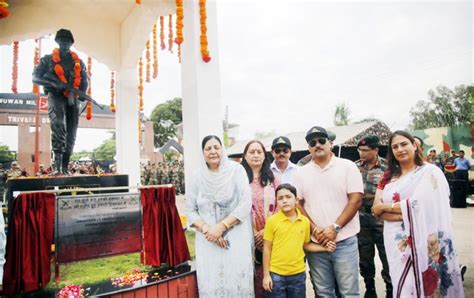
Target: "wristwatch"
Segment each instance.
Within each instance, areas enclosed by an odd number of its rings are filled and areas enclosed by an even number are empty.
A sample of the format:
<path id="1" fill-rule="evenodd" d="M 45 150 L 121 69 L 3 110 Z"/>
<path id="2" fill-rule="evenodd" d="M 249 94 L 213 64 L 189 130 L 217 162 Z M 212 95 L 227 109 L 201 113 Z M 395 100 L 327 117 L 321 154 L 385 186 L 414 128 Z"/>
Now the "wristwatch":
<path id="1" fill-rule="evenodd" d="M 333 226 L 337 234 L 338 233 L 339 233 L 341 229 L 341 226 L 335 223 L 334 222 Z"/>

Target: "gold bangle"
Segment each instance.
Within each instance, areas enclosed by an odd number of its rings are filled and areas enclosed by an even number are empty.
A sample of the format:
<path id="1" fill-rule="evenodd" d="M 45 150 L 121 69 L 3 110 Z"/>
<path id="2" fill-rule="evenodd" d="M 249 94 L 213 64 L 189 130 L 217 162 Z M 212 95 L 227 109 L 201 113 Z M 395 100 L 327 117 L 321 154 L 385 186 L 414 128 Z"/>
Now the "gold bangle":
<path id="1" fill-rule="evenodd" d="M 230 227 L 227 223 L 224 222 L 226 221 L 221 221 L 221 222 L 225 227 L 227 231 L 228 229 L 229 231 Z"/>

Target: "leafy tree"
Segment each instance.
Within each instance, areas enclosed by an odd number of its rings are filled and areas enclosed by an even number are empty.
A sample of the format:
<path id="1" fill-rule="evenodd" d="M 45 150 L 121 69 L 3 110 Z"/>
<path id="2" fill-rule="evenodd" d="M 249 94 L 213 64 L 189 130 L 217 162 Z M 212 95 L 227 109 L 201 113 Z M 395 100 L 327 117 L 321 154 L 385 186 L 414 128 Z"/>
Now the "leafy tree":
<path id="1" fill-rule="evenodd" d="M 151 120 L 153 121 L 154 131 L 154 144 L 156 147 L 160 147 L 164 145 L 167 141 L 175 137 L 177 133 L 177 125 L 182 122 L 182 102 L 181 98 L 174 98 L 156 106 L 151 114 Z"/>
<path id="2" fill-rule="evenodd" d="M 457 86 L 452 90 L 445 86 L 440 85 L 434 90 L 432 89 L 428 91 L 429 100 L 419 100 L 410 111 L 412 122 L 409 128 L 413 130 L 440 127 L 449 127 L 461 125 L 469 125 L 474 121 L 473 112 L 474 85 L 467 86 L 463 85 Z"/>
<path id="3" fill-rule="evenodd" d="M 92 157 L 93 153 L 93 152 L 83 150 L 79 152 L 74 152 L 71 156 L 71 160 L 78 160 L 83 157 Z"/>
<path id="4" fill-rule="evenodd" d="M 348 125 L 350 120 L 349 121 L 350 110 L 348 106 L 344 103 L 341 103 L 337 105 L 336 108 L 334 115 L 334 124 L 337 126 L 343 126 Z"/>
<path id="5" fill-rule="evenodd" d="M 113 159 L 116 154 L 116 143 L 115 132 L 112 132 L 112 135 L 110 139 L 104 140 L 102 144 L 98 147 L 94 149 L 93 154 L 93 158 L 97 160 L 113 160 Z"/>
<path id="6" fill-rule="evenodd" d="M 13 161 L 17 158 L 16 157 L 13 151 L 11 151 L 7 145 L 0 145 L 0 162 L 6 162 Z"/>

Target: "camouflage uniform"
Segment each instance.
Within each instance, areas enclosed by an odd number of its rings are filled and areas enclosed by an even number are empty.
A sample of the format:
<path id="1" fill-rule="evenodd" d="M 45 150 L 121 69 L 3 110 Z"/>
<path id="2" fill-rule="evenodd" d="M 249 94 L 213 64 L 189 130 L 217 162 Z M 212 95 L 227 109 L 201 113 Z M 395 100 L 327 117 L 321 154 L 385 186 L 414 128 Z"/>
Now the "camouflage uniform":
<path id="1" fill-rule="evenodd" d="M 360 224 L 360 231 L 358 235 L 358 241 L 360 261 L 360 272 L 364 280 L 367 289 L 371 288 L 375 289 L 375 265 L 374 261 L 375 253 L 375 244 L 377 247 L 378 253 L 383 266 L 382 277 L 386 283 L 387 293 L 387 297 L 391 297 L 392 287 L 384 244 L 383 237 L 383 221 L 376 218 L 372 215 L 371 210 L 373 204 L 378 181 L 382 178 L 383 173 L 387 167 L 384 159 L 378 157 L 377 163 L 372 169 L 368 169 L 365 165 L 362 160 L 355 161 L 361 173 L 364 184 L 364 194 L 361 206 L 359 210 Z"/>

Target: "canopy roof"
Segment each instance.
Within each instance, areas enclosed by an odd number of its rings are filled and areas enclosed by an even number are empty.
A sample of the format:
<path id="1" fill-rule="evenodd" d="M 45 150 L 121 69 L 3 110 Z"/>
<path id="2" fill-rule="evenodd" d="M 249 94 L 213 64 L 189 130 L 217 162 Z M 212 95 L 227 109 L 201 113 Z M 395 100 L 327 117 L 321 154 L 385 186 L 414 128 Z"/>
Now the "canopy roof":
<path id="1" fill-rule="evenodd" d="M 154 24 L 160 15 L 175 14 L 175 0 L 146 0 L 139 6 L 133 0 L 9 0 L 10 16 L 0 21 L 0 44 L 9 44 L 15 41 L 21 41 L 36 38 L 50 34 L 55 34 L 58 29 L 63 28 L 71 30 L 75 40 L 74 47 L 105 64 L 110 68 L 117 70 L 123 67 L 130 67 L 135 65 L 145 45 Z"/>
<path id="2" fill-rule="evenodd" d="M 359 139 L 366 134 L 374 134 L 380 137 L 381 145 L 387 145 L 389 136 L 392 133 L 385 123 L 378 121 L 370 121 L 361 123 L 346 125 L 348 126 L 339 126 L 327 128 L 328 131 L 332 132 L 336 135 L 336 139 L 332 142 L 334 146 L 351 147 L 356 147 Z M 299 132 L 294 132 L 284 135 L 290 139 L 292 146 L 292 151 L 295 152 L 308 150 L 308 145 L 305 139 L 306 131 L 301 131 Z M 236 143 L 226 150 L 229 156 L 241 156 L 245 147 L 249 140 L 244 140 Z M 273 139 L 280 135 L 272 135 L 259 140 L 264 144 L 267 151 L 271 151 L 271 146 Z"/>

